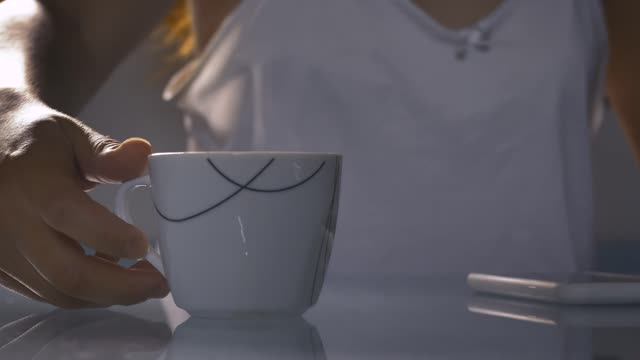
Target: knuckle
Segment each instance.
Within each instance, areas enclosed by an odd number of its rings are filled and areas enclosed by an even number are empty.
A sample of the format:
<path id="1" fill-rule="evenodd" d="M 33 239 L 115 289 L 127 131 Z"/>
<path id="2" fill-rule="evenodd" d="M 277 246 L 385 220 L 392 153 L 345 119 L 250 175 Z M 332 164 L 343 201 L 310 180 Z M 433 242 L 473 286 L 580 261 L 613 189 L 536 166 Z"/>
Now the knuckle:
<path id="1" fill-rule="evenodd" d="M 0 146 L 5 156 L 18 156 L 31 149 L 38 139 L 50 137 L 53 134 L 63 134 L 58 123 L 59 118 L 66 116 L 49 107 L 28 91 L 5 88 L 0 90 L 0 121 L 3 125 L 4 131 L 3 140 Z"/>
<path id="2" fill-rule="evenodd" d="M 31 97 L 24 91 L 13 88 L 2 88 L 0 91 L 0 102 L 6 110 L 6 111 L 10 111 L 15 108 L 32 100 L 33 98 Z"/>
<path id="3" fill-rule="evenodd" d="M 15 124 L 21 127 L 25 124 L 31 124 L 37 122 L 39 119 L 57 115 L 56 111 L 47 106 L 35 96 L 27 91 L 7 88 L 2 88 L 0 91 L 0 105 L 2 108 L 2 112 L 0 112 L 0 120 L 11 123 L 14 120 L 18 120 Z"/>
<path id="4" fill-rule="evenodd" d="M 53 134 L 61 134 L 61 129 L 57 118 L 49 116 L 31 122 L 29 126 L 29 131 L 37 137 L 47 137 Z"/>
<path id="5" fill-rule="evenodd" d="M 44 116 L 38 119 L 28 122 L 24 129 L 23 136 L 16 139 L 17 144 L 14 156 L 23 157 L 35 152 L 46 150 L 53 144 L 63 144 L 67 142 L 67 140 L 59 124 L 57 117 L 51 116 Z"/>
<path id="6" fill-rule="evenodd" d="M 13 172 L 20 174 L 30 174 L 39 173 L 51 169 L 51 164 L 58 163 L 62 160 L 68 161 L 71 144 L 60 128 L 55 118 L 48 117 L 33 121 L 25 125 L 23 129 L 18 130 L 16 135 L 9 138 L 3 152 L 2 166 L 13 164 Z"/>
<path id="7" fill-rule="evenodd" d="M 47 116 L 30 121 L 26 121 L 23 119 L 18 119 L 19 125 L 14 125 L 15 129 L 11 129 L 13 135 L 6 138 L 6 142 L 3 146 L 4 157 L 9 160 L 17 161 L 23 159 L 27 159 L 33 156 L 33 154 L 46 149 L 52 141 L 57 141 L 63 136 L 55 118 Z"/>

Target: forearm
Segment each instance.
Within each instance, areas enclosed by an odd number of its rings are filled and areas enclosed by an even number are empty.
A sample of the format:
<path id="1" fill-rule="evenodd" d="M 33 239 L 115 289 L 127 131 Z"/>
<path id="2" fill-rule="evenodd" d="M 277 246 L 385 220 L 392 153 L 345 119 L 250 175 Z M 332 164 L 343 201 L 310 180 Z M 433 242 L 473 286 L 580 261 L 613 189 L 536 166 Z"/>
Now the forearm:
<path id="1" fill-rule="evenodd" d="M 55 109 L 71 115 L 76 114 L 93 95 L 117 65 L 152 29 L 166 11 L 172 0 L 115 0 L 111 1 L 93 0 L 7 0 L 0 3 L 0 66 L 3 74 L 0 78 L 0 88 L 24 89 Z"/>
<path id="2" fill-rule="evenodd" d="M 40 2 L 33 0 L 8 0 L 0 3 L 0 45 L 1 50 L 0 63 L 3 74 L 0 78 L 0 88 L 23 91 L 38 98 L 50 106 L 64 112 L 72 113 L 78 110 L 90 95 L 86 90 L 97 87 L 97 80 L 83 78 L 81 74 L 90 73 L 91 65 L 86 62 L 87 50 L 72 32 L 64 29 L 63 21 L 56 19 L 54 14 Z M 83 64 L 79 59 L 85 59 Z"/>
<path id="3" fill-rule="evenodd" d="M 37 48 L 48 41 L 39 40 L 36 44 L 32 44 L 31 38 L 37 34 L 44 35 L 47 30 L 47 23 L 46 19 L 37 3 L 33 1 L 26 1 L 22 4 L 18 1 L 5 1 L 0 3 L 0 67 L 1 71 L 0 82 L 1 89 L 33 90 L 33 77 L 30 73 L 34 65 L 33 56 L 39 52 Z"/>

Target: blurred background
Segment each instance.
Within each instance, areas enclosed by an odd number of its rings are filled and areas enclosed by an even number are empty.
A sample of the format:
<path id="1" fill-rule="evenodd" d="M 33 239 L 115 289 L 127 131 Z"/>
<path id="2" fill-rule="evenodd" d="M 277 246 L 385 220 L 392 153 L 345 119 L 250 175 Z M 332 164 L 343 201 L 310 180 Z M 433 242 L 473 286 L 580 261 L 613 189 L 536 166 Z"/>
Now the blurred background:
<path id="1" fill-rule="evenodd" d="M 167 66 L 166 59 L 152 39 L 138 47 L 121 65 L 81 114 L 79 118 L 100 132 L 119 139 L 135 136 L 143 137 L 152 142 L 155 152 L 183 151 L 185 144 L 180 114 L 170 105 L 161 100 L 161 94 L 172 68 Z M 596 209 L 596 236 L 598 243 L 598 264 L 602 271 L 640 272 L 640 169 L 630 150 L 614 114 L 608 111 L 605 120 L 594 141 L 593 149 Z M 133 197 L 135 215 L 139 225 L 153 237 L 153 220 L 148 193 L 141 191 Z M 112 210 L 116 186 L 101 186 L 92 193 L 93 197 Z"/>

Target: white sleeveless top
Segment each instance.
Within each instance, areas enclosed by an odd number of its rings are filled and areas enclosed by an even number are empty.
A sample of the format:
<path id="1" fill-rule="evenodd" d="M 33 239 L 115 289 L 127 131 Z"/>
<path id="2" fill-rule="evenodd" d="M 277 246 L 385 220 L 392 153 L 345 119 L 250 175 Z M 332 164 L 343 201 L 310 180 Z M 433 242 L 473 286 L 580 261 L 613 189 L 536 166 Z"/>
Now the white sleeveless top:
<path id="1" fill-rule="evenodd" d="M 336 152 L 344 154 L 342 192 L 337 233 L 329 270 L 337 272 L 415 273 L 484 271 L 497 272 L 566 272 L 590 267 L 592 254 L 592 204 L 590 142 L 596 106 L 601 102 L 607 45 L 606 32 L 600 0 L 506 0 L 498 9 L 472 27 L 459 31 L 448 30 L 407 0 L 243 0 L 200 56 L 174 76 L 163 96 L 184 111 L 190 150 L 263 150 Z"/>

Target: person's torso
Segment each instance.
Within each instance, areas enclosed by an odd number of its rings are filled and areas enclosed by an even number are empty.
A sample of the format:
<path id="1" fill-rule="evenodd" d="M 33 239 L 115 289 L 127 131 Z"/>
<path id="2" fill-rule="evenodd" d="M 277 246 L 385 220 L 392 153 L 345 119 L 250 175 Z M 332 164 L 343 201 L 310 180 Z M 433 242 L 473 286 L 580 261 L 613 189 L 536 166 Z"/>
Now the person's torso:
<path id="1" fill-rule="evenodd" d="M 218 149 L 340 152 L 345 155 L 339 221 L 331 269 L 340 272 L 382 271 L 387 272 L 508 271 L 567 271 L 588 266 L 591 244 L 590 122 L 600 90 L 606 51 L 606 36 L 599 0 L 508 0 L 472 28 L 458 32 L 444 28 L 408 0 L 244 0 L 226 22 L 198 61 L 192 63 L 193 74 L 181 74 L 184 88 L 173 98 L 184 112 L 191 150 Z M 178 79 L 167 91 L 168 98 L 181 85 Z"/>

